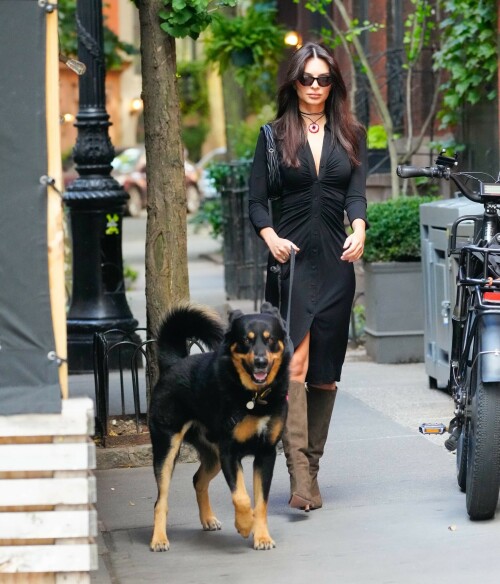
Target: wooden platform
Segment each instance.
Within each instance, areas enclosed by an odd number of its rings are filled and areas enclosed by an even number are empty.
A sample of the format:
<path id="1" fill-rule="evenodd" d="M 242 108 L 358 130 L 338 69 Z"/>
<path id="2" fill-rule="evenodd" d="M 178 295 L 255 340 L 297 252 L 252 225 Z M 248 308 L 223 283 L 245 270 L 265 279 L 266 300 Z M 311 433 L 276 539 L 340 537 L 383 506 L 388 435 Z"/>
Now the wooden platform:
<path id="1" fill-rule="evenodd" d="M 98 568 L 95 538 L 97 534 L 96 495 L 95 478 L 91 471 L 96 465 L 95 446 L 90 437 L 94 432 L 94 414 L 92 401 L 88 398 L 64 399 L 62 414 L 40 414 L 0 416 L 0 583 L 46 584 L 59 582 L 84 584 L 90 582 L 89 572 Z"/>

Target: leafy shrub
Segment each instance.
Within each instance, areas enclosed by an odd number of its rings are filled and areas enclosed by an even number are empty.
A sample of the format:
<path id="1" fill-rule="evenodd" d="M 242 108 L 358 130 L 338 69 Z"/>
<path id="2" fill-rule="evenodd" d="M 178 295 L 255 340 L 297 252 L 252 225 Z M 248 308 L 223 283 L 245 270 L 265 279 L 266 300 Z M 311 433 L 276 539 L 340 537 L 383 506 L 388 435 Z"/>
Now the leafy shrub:
<path id="1" fill-rule="evenodd" d="M 420 241 L 420 230 L 419 209 L 421 204 L 430 202 L 438 198 L 431 196 L 414 196 L 412 197 L 402 197 L 381 202 L 375 202 L 368 205 L 367 217 L 370 226 L 367 232 L 364 256 L 364 262 L 419 261 L 421 256 Z"/>
<path id="2" fill-rule="evenodd" d="M 254 110 L 274 99 L 278 69 L 285 47 L 283 40 L 284 36 L 284 27 L 276 23 L 276 8 L 268 4 L 257 4 L 249 7 L 243 15 L 235 16 L 227 16 L 219 12 L 214 14 L 209 34 L 205 40 L 205 55 L 208 62 L 217 65 L 221 74 L 228 70 L 232 70 L 236 81 L 245 91 L 247 97 Z M 239 61 L 238 57 L 244 57 L 243 61 Z"/>
<path id="3" fill-rule="evenodd" d="M 205 200 L 199 210 L 189 221 L 189 222 L 195 226 L 195 230 L 204 227 L 208 227 L 210 236 L 214 239 L 218 239 L 222 235 L 223 221 L 222 215 L 221 198 Z"/>
<path id="4" fill-rule="evenodd" d="M 373 149 L 387 149 L 387 134 L 384 126 L 380 125 L 373 125 L 368 127 L 367 132 L 367 142 L 368 148 Z"/>

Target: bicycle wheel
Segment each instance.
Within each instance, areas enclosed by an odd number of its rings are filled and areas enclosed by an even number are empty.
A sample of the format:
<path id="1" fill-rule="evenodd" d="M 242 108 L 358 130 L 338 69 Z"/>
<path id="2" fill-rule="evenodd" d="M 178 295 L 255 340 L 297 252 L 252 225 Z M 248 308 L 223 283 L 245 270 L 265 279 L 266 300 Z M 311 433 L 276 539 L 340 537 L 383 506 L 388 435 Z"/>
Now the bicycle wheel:
<path id="1" fill-rule="evenodd" d="M 467 458 L 469 438 L 469 423 L 467 419 L 463 426 L 458 442 L 456 457 L 457 482 L 459 487 L 462 492 L 466 492 L 467 463 Z"/>
<path id="2" fill-rule="evenodd" d="M 479 360 L 473 370 L 474 387 L 471 402 L 471 415 L 469 423 L 467 458 L 466 495 L 466 506 L 469 517 L 473 520 L 483 520 L 492 518 L 495 513 L 498 500 L 500 484 L 500 382 L 484 383 L 481 379 Z"/>

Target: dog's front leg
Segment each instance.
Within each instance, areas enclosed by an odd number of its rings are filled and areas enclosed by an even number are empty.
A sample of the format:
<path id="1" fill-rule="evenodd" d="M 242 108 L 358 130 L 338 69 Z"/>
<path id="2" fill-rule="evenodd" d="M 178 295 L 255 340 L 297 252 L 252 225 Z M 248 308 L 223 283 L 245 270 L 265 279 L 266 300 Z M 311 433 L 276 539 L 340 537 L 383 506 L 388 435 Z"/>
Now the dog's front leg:
<path id="1" fill-rule="evenodd" d="M 241 462 L 229 454 L 221 454 L 221 461 L 223 473 L 232 495 L 232 499 L 235 511 L 235 526 L 238 532 L 245 538 L 249 536 L 252 530 L 253 522 L 253 514 L 251 506 L 251 501 L 246 489 Z"/>
<path id="2" fill-rule="evenodd" d="M 267 511 L 269 494 L 274 468 L 276 456 L 276 451 L 274 447 L 269 449 L 264 453 L 259 453 L 254 460 L 254 473 L 253 477 L 254 483 L 254 501 L 255 505 L 254 512 L 254 525 L 253 529 L 254 537 L 254 549 L 259 550 L 267 550 L 275 547 L 275 543 L 269 534 L 267 520 Z"/>

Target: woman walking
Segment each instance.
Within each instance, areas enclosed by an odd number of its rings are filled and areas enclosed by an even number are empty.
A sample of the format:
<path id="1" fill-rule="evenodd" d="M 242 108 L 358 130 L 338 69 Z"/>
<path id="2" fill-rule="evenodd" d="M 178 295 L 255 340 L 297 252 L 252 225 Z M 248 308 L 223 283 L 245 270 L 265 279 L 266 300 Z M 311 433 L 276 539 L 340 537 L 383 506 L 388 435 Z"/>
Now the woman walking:
<path id="1" fill-rule="evenodd" d="M 277 148 L 282 186 L 280 216 L 273 221 L 268 210 L 266 143 L 264 133 L 259 134 L 250 181 L 249 219 L 270 250 L 266 299 L 277 305 L 281 298 L 281 315 L 287 315 L 289 290 L 292 286 L 289 329 L 295 352 L 290 366 L 289 409 L 283 440 L 290 480 L 290 506 L 308 511 L 323 506 L 318 483 L 319 462 L 323 453 L 347 345 L 351 309 L 355 290 L 354 261 L 362 256 L 365 238 L 366 218 L 366 133 L 350 112 L 346 87 L 337 63 L 329 50 L 317 43 L 308 43 L 294 53 L 284 81 L 279 89 L 277 118 L 271 125 Z M 281 267 L 281 291 L 277 290 L 277 281 L 270 269 L 278 263 Z M 290 283 L 290 256 L 292 248 L 296 253 L 295 276 Z M 344 225 L 345 211 L 353 231 L 347 237 Z"/>

